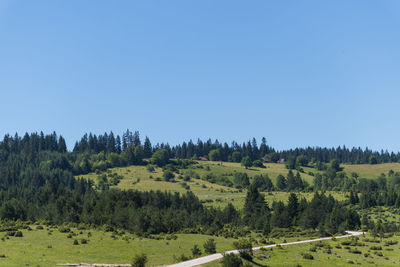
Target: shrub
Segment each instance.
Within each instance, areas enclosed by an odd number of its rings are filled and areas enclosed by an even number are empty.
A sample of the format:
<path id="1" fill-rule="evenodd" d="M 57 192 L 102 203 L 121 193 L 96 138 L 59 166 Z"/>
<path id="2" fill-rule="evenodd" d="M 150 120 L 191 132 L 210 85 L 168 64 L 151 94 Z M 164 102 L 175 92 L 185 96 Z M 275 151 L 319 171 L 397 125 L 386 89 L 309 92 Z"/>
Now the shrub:
<path id="1" fill-rule="evenodd" d="M 8 231 L 7 234 L 7 236 L 15 236 L 16 232 L 14 231 Z"/>
<path id="2" fill-rule="evenodd" d="M 256 160 L 252 162 L 252 164 L 254 167 L 258 167 L 261 168 L 265 167 L 261 161 L 260 160 Z"/>
<path id="3" fill-rule="evenodd" d="M 177 262 L 180 262 L 189 260 L 189 257 L 185 256 L 182 252 L 182 254 L 174 260 Z"/>
<path id="4" fill-rule="evenodd" d="M 155 170 L 155 169 L 154 165 L 149 164 L 149 165 L 146 166 L 147 171 L 152 172 L 156 171 Z"/>
<path id="5" fill-rule="evenodd" d="M 363 253 L 359 250 L 355 249 L 350 249 L 349 252 L 355 254 L 361 254 Z"/>
<path id="6" fill-rule="evenodd" d="M 168 170 L 165 170 L 163 173 L 163 177 L 165 181 L 169 181 L 173 179 L 175 176 L 172 171 Z"/>
<path id="7" fill-rule="evenodd" d="M 192 252 L 193 257 L 196 257 L 201 255 L 202 253 L 200 249 L 196 243 L 191 250 Z"/>
<path id="8" fill-rule="evenodd" d="M 23 233 L 21 231 L 17 231 L 15 234 L 15 237 L 23 237 Z"/>
<path id="9" fill-rule="evenodd" d="M 144 267 L 146 264 L 148 260 L 146 255 L 142 253 L 143 254 L 136 254 L 134 258 L 132 263 L 132 267 Z"/>
<path id="10" fill-rule="evenodd" d="M 230 254 L 223 254 L 222 265 L 224 267 L 239 267 L 243 266 L 242 259 L 241 261 L 240 257 L 232 253 L 228 253 Z"/>
<path id="11" fill-rule="evenodd" d="M 87 244 L 88 241 L 85 239 L 81 239 L 81 244 Z"/>
<path id="12" fill-rule="evenodd" d="M 253 254 L 252 247 L 252 242 L 248 239 L 242 239 L 238 241 L 233 243 L 234 247 L 239 251 L 241 257 L 247 260 L 251 261 L 252 259 Z"/>
<path id="13" fill-rule="evenodd" d="M 73 243 L 73 245 L 79 245 L 78 240 L 75 239 Z"/>
<path id="14" fill-rule="evenodd" d="M 314 259 L 313 255 L 312 255 L 308 253 L 302 253 L 302 257 L 305 259 L 312 260 Z"/>
<path id="15" fill-rule="evenodd" d="M 215 239 L 208 239 L 203 245 L 205 252 L 205 253 L 210 254 L 216 253 L 216 244 L 214 240 Z"/>
<path id="16" fill-rule="evenodd" d="M 65 226 L 60 226 L 59 228 L 59 232 L 64 233 L 69 233 L 71 231 L 70 228 L 69 228 Z"/>
<path id="17" fill-rule="evenodd" d="M 398 244 L 398 241 L 390 240 L 388 241 L 386 241 L 384 245 L 387 246 L 394 245 Z"/>

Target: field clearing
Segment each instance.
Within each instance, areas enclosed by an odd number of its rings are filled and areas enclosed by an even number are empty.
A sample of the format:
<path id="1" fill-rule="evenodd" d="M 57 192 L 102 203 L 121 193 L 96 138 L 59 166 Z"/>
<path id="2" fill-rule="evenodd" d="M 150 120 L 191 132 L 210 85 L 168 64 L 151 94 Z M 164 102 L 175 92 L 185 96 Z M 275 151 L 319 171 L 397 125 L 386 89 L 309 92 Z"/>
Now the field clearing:
<path id="1" fill-rule="evenodd" d="M 246 190 L 242 190 L 220 185 L 199 179 L 191 178 L 191 180 L 184 182 L 176 173 L 175 182 L 157 181 L 156 178 L 162 178 L 162 168 L 155 168 L 155 172 L 149 172 L 145 166 L 130 166 L 128 167 L 112 168 L 107 171 L 124 177 L 116 187 L 124 190 L 133 189 L 144 191 L 157 190 L 184 193 L 189 190 L 184 187 L 184 183 L 189 186 L 191 191 L 201 200 L 206 201 L 205 206 L 210 206 L 224 208 L 228 203 L 232 203 L 236 208 L 242 209 L 244 205 L 246 194 Z M 226 171 L 227 168 L 233 172 L 238 169 L 243 172 L 245 169 L 236 163 L 230 163 L 226 166 L 221 166 L 216 163 L 201 162 L 200 165 L 212 166 L 208 172 L 205 168 L 200 169 L 196 168 L 201 174 L 219 172 L 220 174 Z M 273 201 L 280 201 L 287 202 L 290 192 L 271 192 L 265 193 L 266 201 L 271 205 Z M 346 195 L 344 192 L 331 191 L 326 193 L 327 195 L 331 194 L 336 200 L 344 200 Z M 94 173 L 78 176 L 87 179 L 92 179 L 96 184 L 98 174 Z M 314 193 L 310 192 L 308 193 L 299 193 L 299 198 L 304 197 L 309 200 L 313 197 Z M 272 169 L 279 170 L 283 165 L 282 164 L 274 164 Z M 257 170 L 246 170 L 252 174 L 259 173 Z M 180 170 L 181 173 L 186 173 L 188 169 Z M 287 172 L 286 168 L 282 170 Z"/>
<path id="2" fill-rule="evenodd" d="M 124 190 L 133 189 L 144 191 L 157 190 L 184 193 L 188 191 L 183 185 L 184 182 L 189 186 L 191 191 L 201 200 L 211 201 L 205 204 L 223 208 L 227 203 L 231 203 L 237 207 L 242 207 L 244 203 L 245 192 L 240 192 L 237 189 L 212 183 L 199 179 L 191 179 L 191 181 L 184 181 L 175 177 L 176 182 L 157 181 L 156 178 L 162 178 L 162 172 L 161 168 L 155 168 L 155 172 L 149 172 L 145 166 L 128 166 L 130 167 L 115 168 L 109 169 L 111 173 L 115 173 L 124 177 L 116 187 Z M 87 179 L 92 179 L 96 184 L 98 174 L 91 173 L 86 175 L 78 176 Z"/>
<path id="3" fill-rule="evenodd" d="M 24 237 L 17 237 L 11 236 L 7 240 L 6 232 L 0 233 L 0 237 L 4 238 L 0 243 L 0 266 L 20 267 L 21 266 L 38 266 L 42 267 L 53 266 L 62 263 L 88 263 L 119 264 L 130 263 L 135 254 L 144 253 L 147 255 L 149 261 L 147 266 L 160 266 L 164 264 L 171 264 L 175 262 L 174 257 L 178 257 L 182 255 L 191 256 L 191 249 L 196 243 L 204 253 L 203 245 L 205 241 L 211 238 L 215 240 L 217 252 L 222 252 L 234 249 L 233 243 L 237 239 L 198 234 L 176 234 L 177 238 L 165 238 L 169 235 L 158 235 L 159 239 L 141 238 L 133 234 L 125 233 L 119 235 L 94 229 L 80 230 L 72 227 L 70 233 L 61 233 L 57 228 L 44 226 L 44 230 L 38 230 L 36 225 L 31 225 L 32 230 L 21 230 Z M 294 237 L 269 239 L 275 243 L 282 243 L 284 239 L 288 242 L 308 239 L 310 237 Z M 263 240 L 255 233 L 248 235 L 258 241 Z M 67 237 L 71 232 L 77 234 L 71 238 Z M 86 239 L 88 244 L 82 244 L 81 239 Z M 74 240 L 78 241 L 79 245 L 74 245 Z M 259 241 L 253 245 L 263 245 Z"/>
<path id="4" fill-rule="evenodd" d="M 0 241 L 0 254 L 6 257 L 0 257 L 0 266 L 18 267 L 23 266 L 55 266 L 60 263 L 130 263 L 135 254 L 144 252 L 147 256 L 149 261 L 149 266 L 159 266 L 163 264 L 169 264 L 173 263 L 173 256 L 179 256 L 183 253 L 187 256 L 191 255 L 191 249 L 195 243 L 202 249 L 202 245 L 208 238 L 213 238 L 217 245 L 217 251 L 220 252 L 233 249 L 232 243 L 234 239 L 225 238 L 213 236 L 194 234 L 177 234 L 177 240 L 168 240 L 142 239 L 130 234 L 124 234 L 125 238 L 130 238 L 129 242 L 124 240 L 119 236 L 117 241 L 111 237 L 112 233 L 95 230 L 82 230 L 82 233 L 75 237 L 71 238 L 67 238 L 68 233 L 61 233 L 55 228 L 50 236 L 47 230 L 34 230 L 31 231 L 23 230 L 23 237 L 10 237 L 4 241 Z M 88 240 L 88 244 L 81 244 L 82 237 Z M 79 245 L 73 245 L 74 238 L 79 241 Z M 74 233 L 79 233 L 81 230 L 73 229 Z M 92 236 L 88 237 L 88 232 L 91 232 Z M 31 227 L 35 229 L 35 225 Z"/>
<path id="5" fill-rule="evenodd" d="M 357 265 L 366 266 L 400 266 L 400 247 L 399 243 L 392 245 L 384 246 L 385 242 L 391 240 L 391 241 L 400 242 L 400 236 L 395 236 L 381 240 L 377 239 L 380 243 L 368 242 L 373 239 L 368 233 L 365 237 L 360 237 L 358 242 L 364 245 L 349 246 L 343 245 L 342 242 L 351 240 L 350 238 L 342 239 L 334 241 L 330 240 L 321 242 L 325 247 L 317 248 L 315 253 L 309 250 L 316 247 L 316 243 L 303 244 L 271 249 L 264 251 L 260 250 L 254 252 L 254 260 L 258 266 L 314 266 L 318 267 L 323 266 L 353 266 Z M 214 267 L 221 266 L 219 262 L 212 262 L 212 263 L 201 265 L 204 267 Z M 312 260 L 302 258 L 302 253 L 306 253 L 310 254 L 315 258 Z M 381 247 L 381 250 L 373 250 L 372 247 Z M 355 249 L 361 254 L 354 254 Z M 377 254 L 382 253 L 382 256 Z M 327 248 L 329 244 L 330 249 Z"/>
<path id="6" fill-rule="evenodd" d="M 266 174 L 269 176 L 274 184 L 276 183 L 276 177 L 280 174 L 286 177 L 289 170 L 285 167 L 285 164 L 269 163 L 264 164 L 265 168 L 252 167 L 248 169 L 244 168 L 240 163 L 226 162 L 202 161 L 198 161 L 199 165 L 204 167 L 201 169 L 195 169 L 200 176 L 205 175 L 208 173 L 212 173 L 216 175 L 231 174 L 232 177 L 234 172 L 242 172 L 246 173 L 250 177 L 254 177 L 255 175 Z M 301 178 L 311 184 L 313 180 L 313 176 L 309 175 L 308 172 L 319 172 L 314 169 L 307 167 L 303 167 L 305 173 L 301 173 Z M 209 171 L 205 168 L 208 166 L 211 167 Z M 293 170 L 295 174 L 297 170 Z"/>
<path id="7" fill-rule="evenodd" d="M 349 177 L 351 177 L 351 173 L 356 172 L 359 176 L 359 178 L 367 178 L 374 179 L 378 178 L 383 172 L 387 177 L 388 172 L 392 170 L 395 172 L 400 172 L 400 163 L 385 163 L 383 164 L 352 164 L 354 165 L 347 164 L 343 164 L 340 166 L 344 167 L 344 171 L 346 172 Z"/>

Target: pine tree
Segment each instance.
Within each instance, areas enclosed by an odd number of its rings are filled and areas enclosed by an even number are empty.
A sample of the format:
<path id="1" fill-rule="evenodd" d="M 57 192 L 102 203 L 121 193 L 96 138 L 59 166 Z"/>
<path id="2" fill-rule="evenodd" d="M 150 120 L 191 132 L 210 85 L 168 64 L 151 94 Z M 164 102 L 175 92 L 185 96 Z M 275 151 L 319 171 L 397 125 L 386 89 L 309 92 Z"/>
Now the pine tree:
<path id="1" fill-rule="evenodd" d="M 288 209 L 289 216 L 291 221 L 297 216 L 298 212 L 298 205 L 299 207 L 298 199 L 295 193 L 290 193 L 289 198 L 287 209 Z"/>
<path id="2" fill-rule="evenodd" d="M 150 158 L 152 154 L 152 148 L 150 140 L 146 135 L 145 139 L 144 144 L 143 150 L 144 148 L 144 157 L 146 158 Z"/>

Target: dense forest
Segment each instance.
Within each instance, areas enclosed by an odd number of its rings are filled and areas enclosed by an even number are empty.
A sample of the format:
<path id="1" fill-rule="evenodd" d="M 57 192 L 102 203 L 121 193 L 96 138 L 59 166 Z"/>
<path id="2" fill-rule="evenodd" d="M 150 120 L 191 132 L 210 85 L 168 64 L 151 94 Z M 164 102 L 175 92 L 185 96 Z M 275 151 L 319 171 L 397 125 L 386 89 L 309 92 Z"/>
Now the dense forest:
<path id="1" fill-rule="evenodd" d="M 220 143 L 217 139 L 213 142 L 210 138 L 206 141 L 198 140 L 196 144 L 191 140 L 175 146 L 171 146 L 167 143 L 163 143 L 153 146 L 150 140 L 147 136 L 142 144 L 140 137 L 139 131 L 132 132 L 128 130 L 120 137 L 119 135 L 115 136 L 112 132 L 97 136 L 93 134 L 85 134 L 80 141 L 76 142 L 73 151 L 83 153 L 81 152 L 95 153 L 104 152 L 120 153 L 127 150 L 130 146 L 142 146 L 142 152 L 144 157 L 149 158 L 153 152 L 161 149 L 165 149 L 171 158 L 192 159 L 196 159 L 199 157 L 205 157 L 211 160 L 239 162 L 245 157 L 249 157 L 251 161 L 259 160 L 263 159 L 272 162 L 276 162 L 282 159 L 296 163 L 296 159 L 302 155 L 302 162 L 319 162 L 328 163 L 333 159 L 337 159 L 341 163 L 363 164 L 368 163 L 374 164 L 392 162 L 399 162 L 400 158 L 400 153 L 384 151 L 373 151 L 367 148 L 363 149 L 354 147 L 351 149 L 344 147 L 330 148 L 310 147 L 279 151 L 269 146 L 263 137 L 259 146 L 255 138 L 241 145 L 234 141 L 230 145 L 227 143 Z"/>
<path id="2" fill-rule="evenodd" d="M 384 152 L 373 152 L 368 150 L 340 148 L 334 149 L 310 148 L 285 151 L 277 151 L 267 145 L 264 138 L 259 147 L 255 140 L 241 146 L 235 143 L 231 145 L 208 141 L 195 144 L 191 142 L 171 147 L 167 144 L 158 144 L 153 146 L 148 138 L 142 143 L 138 132 L 133 133 L 128 130 L 121 137 L 112 133 L 97 136 L 92 134 L 86 135 L 76 143 L 72 152 L 67 150 L 65 139 L 55 133 L 48 135 L 34 133 L 26 134 L 22 137 L 6 135 L 0 145 L 0 218 L 7 220 L 25 220 L 34 221 L 41 220 L 56 224 L 69 222 L 111 227 L 123 228 L 139 234 L 147 234 L 165 232 L 189 231 L 213 234 L 223 233 L 227 226 L 237 229 L 244 227 L 261 231 L 267 234 L 274 228 L 301 227 L 305 229 L 316 229 L 331 234 L 350 229 L 358 229 L 361 225 L 360 217 L 352 205 L 359 204 L 364 208 L 380 205 L 400 206 L 399 178 L 390 183 L 383 176 L 377 181 L 357 180 L 353 177 L 344 177 L 339 164 L 344 162 L 355 163 L 374 163 L 399 161 L 399 154 Z M 274 186 L 268 177 L 255 177 L 251 183 L 244 177 L 234 177 L 240 185 L 248 190 L 243 210 L 238 210 L 230 204 L 221 209 L 206 207 L 190 190 L 185 194 L 155 191 L 144 192 L 95 187 L 93 181 L 76 178 L 77 175 L 118 166 L 154 164 L 160 166 L 175 165 L 182 167 L 201 156 L 208 157 L 213 160 L 242 162 L 245 157 L 253 162 L 267 159 L 294 158 L 295 165 L 303 165 L 313 162 L 325 172 L 314 176 L 314 183 L 310 186 L 302 180 L 299 171 L 288 170 L 287 177 L 278 177 L 278 183 Z M 273 190 L 290 191 L 315 190 L 312 200 L 298 199 L 295 193 L 290 194 L 287 204 L 280 202 L 267 203 L 260 192 Z M 340 202 L 317 191 L 328 189 L 348 190 L 352 196 L 349 201 Z"/>

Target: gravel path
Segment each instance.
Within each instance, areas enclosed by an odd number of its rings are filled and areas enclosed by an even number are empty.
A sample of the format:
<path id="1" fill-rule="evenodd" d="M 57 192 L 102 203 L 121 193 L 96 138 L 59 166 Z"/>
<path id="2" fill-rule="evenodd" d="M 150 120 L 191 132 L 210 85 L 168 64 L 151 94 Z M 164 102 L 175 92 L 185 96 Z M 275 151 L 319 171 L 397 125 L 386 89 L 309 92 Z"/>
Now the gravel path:
<path id="1" fill-rule="evenodd" d="M 222 253 L 217 253 L 215 254 L 214 254 L 198 258 L 183 262 L 175 264 L 169 265 L 166 267 L 191 267 L 196 266 L 214 261 L 222 258 L 223 257 Z M 323 238 L 320 238 L 307 240 L 283 243 L 279 245 L 283 246 L 293 245 L 300 244 L 314 242 L 332 239 L 332 237 L 327 237 Z M 337 239 L 349 237 L 354 236 L 358 236 L 363 234 L 363 232 L 361 232 L 347 231 L 347 235 L 336 236 L 335 238 Z M 262 246 L 258 247 L 254 247 L 253 250 L 257 250 L 261 248 L 272 248 L 278 246 L 275 244 L 271 245 Z M 229 251 L 224 252 L 226 253 L 230 253 L 239 254 L 238 250 L 233 250 Z"/>

